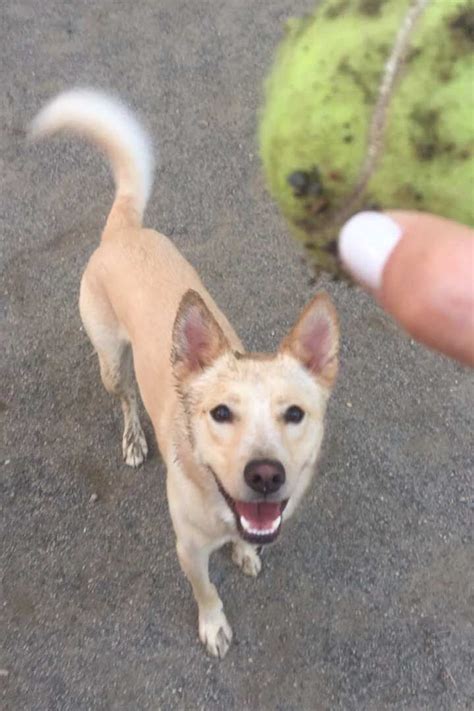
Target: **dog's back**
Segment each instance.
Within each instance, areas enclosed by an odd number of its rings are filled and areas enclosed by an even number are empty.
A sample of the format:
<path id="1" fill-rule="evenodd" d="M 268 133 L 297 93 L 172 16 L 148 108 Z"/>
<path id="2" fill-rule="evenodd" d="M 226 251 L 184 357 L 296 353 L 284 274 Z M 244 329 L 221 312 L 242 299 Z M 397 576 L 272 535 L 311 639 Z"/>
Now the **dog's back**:
<path id="1" fill-rule="evenodd" d="M 31 126 L 31 135 L 36 138 L 67 130 L 83 136 L 93 142 L 107 157 L 111 165 L 116 187 L 115 198 L 102 235 L 101 243 L 92 256 L 82 279 L 80 305 L 84 325 L 97 351 L 109 347 L 110 340 L 131 343 L 137 380 L 145 406 L 154 424 L 161 449 L 165 446 L 176 406 L 176 393 L 170 366 L 173 323 L 183 295 L 191 288 L 199 293 L 236 350 L 243 348 L 234 331 L 205 288 L 195 270 L 164 235 L 142 227 L 142 218 L 151 191 L 154 165 L 151 140 L 133 114 L 117 100 L 93 90 L 72 90 L 59 95 L 38 114 Z"/>

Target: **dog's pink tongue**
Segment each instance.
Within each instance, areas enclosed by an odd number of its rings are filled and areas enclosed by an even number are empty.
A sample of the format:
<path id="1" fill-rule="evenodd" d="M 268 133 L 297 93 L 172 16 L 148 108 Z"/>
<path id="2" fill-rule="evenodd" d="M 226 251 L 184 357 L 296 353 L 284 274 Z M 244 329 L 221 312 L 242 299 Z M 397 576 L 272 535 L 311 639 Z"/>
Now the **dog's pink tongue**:
<path id="1" fill-rule="evenodd" d="M 245 517 L 251 524 L 253 528 L 265 530 L 269 529 L 274 521 L 281 515 L 281 503 L 261 502 L 256 503 L 246 502 L 240 502 L 236 501 L 234 504 L 236 510 L 239 515 Z"/>

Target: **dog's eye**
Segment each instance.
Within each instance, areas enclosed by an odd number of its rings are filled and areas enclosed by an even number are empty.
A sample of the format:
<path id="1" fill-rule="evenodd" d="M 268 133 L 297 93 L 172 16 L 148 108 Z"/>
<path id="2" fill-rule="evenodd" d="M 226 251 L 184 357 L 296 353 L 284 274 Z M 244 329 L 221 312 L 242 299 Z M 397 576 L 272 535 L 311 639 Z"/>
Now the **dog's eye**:
<path id="1" fill-rule="evenodd" d="M 299 406 L 294 405 L 289 407 L 284 414 L 284 420 L 286 423 L 297 424 L 301 422 L 303 418 L 305 413 Z"/>
<path id="2" fill-rule="evenodd" d="M 231 422 L 233 421 L 233 414 L 229 408 L 229 407 L 224 404 L 220 404 L 211 410 L 210 413 L 213 419 L 218 423 Z"/>

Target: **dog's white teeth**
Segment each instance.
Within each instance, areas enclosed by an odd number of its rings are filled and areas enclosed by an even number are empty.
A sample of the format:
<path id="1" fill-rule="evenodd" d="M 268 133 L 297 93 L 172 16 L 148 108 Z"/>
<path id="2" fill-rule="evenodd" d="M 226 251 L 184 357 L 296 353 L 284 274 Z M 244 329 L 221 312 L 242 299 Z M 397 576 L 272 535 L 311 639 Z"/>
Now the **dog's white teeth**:
<path id="1" fill-rule="evenodd" d="M 243 516 L 241 516 L 240 519 L 241 524 L 245 531 L 250 532 L 252 531 L 252 527 L 250 522 Z"/>
<path id="2" fill-rule="evenodd" d="M 282 519 L 280 514 L 277 519 L 276 518 L 272 525 L 272 532 L 276 531 L 280 525 Z"/>
<path id="3" fill-rule="evenodd" d="M 274 520 L 269 528 L 265 529 L 257 529 L 253 527 L 250 521 L 243 516 L 241 516 L 240 521 L 243 529 L 248 533 L 252 535 L 263 536 L 267 535 L 272 534 L 277 530 L 281 522 L 281 516 L 279 516 Z"/>

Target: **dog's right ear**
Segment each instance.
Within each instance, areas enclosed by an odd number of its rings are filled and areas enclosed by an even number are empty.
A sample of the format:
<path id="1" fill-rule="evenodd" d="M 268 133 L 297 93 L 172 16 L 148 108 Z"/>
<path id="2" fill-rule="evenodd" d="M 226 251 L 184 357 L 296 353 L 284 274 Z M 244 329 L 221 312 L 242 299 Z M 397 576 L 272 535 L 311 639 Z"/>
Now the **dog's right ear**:
<path id="1" fill-rule="evenodd" d="M 211 365 L 214 360 L 229 349 L 229 344 L 221 328 L 198 293 L 193 290 L 188 290 L 181 300 L 174 323 L 172 341 L 172 363 L 175 374 L 178 379 L 182 379 Z"/>

